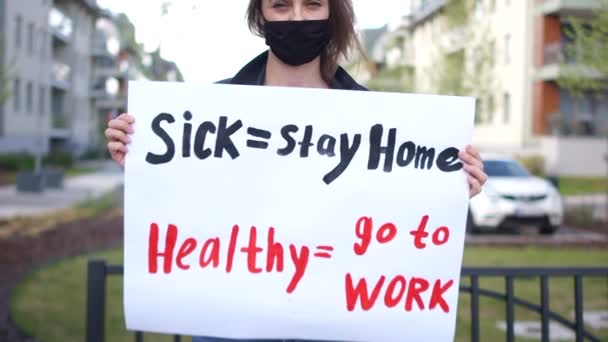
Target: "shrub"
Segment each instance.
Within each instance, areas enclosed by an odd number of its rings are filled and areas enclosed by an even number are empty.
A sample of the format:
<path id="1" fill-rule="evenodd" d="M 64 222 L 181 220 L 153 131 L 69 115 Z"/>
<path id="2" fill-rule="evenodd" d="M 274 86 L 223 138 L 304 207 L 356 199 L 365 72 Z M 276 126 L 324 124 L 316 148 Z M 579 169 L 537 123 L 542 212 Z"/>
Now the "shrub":
<path id="1" fill-rule="evenodd" d="M 516 158 L 528 171 L 534 175 L 539 176 L 543 176 L 545 173 L 545 162 L 544 157 L 537 155 L 533 155 L 531 156 L 519 156 Z"/>
<path id="2" fill-rule="evenodd" d="M 0 155 L 0 171 L 12 172 L 32 170 L 35 164 L 35 160 L 33 156 L 29 154 L 25 153 L 18 153 L 16 154 L 10 154 Z"/>
<path id="3" fill-rule="evenodd" d="M 71 168 L 74 164 L 74 158 L 72 154 L 68 152 L 64 151 L 53 151 L 47 155 L 44 159 L 43 163 L 48 166 L 52 166 L 67 169 Z"/>

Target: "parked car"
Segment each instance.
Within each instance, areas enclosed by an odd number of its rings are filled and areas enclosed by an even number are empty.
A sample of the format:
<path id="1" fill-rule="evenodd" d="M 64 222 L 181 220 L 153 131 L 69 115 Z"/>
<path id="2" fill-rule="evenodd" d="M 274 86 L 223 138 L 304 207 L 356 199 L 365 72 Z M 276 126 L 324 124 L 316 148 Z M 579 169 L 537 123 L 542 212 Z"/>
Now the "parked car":
<path id="1" fill-rule="evenodd" d="M 526 226 L 534 226 L 543 234 L 552 234 L 561 226 L 563 218 L 563 208 L 562 199 L 556 187 L 548 180 L 533 175 L 522 165 L 517 161 L 511 158 L 488 155 L 483 155 L 484 166 L 488 179 L 480 194 L 472 198 L 470 202 L 467 224 L 467 231 L 474 233 L 484 231 L 498 231 L 506 229 L 520 229 Z"/>

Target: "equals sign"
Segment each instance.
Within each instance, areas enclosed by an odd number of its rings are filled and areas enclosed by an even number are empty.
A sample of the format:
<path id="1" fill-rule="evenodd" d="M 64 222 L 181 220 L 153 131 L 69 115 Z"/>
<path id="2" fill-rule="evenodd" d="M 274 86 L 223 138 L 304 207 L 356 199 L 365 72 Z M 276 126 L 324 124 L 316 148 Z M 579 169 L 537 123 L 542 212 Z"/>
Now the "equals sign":
<path id="1" fill-rule="evenodd" d="M 318 252 L 314 254 L 315 257 L 324 258 L 331 258 L 332 255 L 328 252 L 333 252 L 334 248 L 330 246 L 318 246 L 315 248 L 319 251 L 324 251 L 322 252 Z"/>
<path id="2" fill-rule="evenodd" d="M 246 132 L 251 136 L 256 137 L 254 138 L 269 140 L 271 137 L 271 132 L 265 130 L 249 127 Z M 247 147 L 261 149 L 267 149 L 269 145 L 268 142 L 259 140 L 251 139 L 247 139 Z"/>

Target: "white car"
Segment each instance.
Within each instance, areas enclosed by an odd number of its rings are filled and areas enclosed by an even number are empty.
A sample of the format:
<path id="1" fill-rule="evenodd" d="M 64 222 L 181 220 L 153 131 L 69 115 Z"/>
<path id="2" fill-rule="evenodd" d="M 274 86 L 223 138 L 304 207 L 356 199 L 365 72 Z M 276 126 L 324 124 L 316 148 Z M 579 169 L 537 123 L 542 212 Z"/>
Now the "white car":
<path id="1" fill-rule="evenodd" d="M 498 231 L 504 229 L 516 229 L 526 226 L 536 226 L 541 234 L 552 234 L 561 226 L 563 218 L 563 208 L 562 199 L 556 187 L 548 180 L 531 175 L 520 163 L 513 159 L 496 156 L 482 156 L 484 166 L 488 179 L 480 193 L 471 199 L 467 224 L 467 231 L 474 233 L 484 231 Z"/>

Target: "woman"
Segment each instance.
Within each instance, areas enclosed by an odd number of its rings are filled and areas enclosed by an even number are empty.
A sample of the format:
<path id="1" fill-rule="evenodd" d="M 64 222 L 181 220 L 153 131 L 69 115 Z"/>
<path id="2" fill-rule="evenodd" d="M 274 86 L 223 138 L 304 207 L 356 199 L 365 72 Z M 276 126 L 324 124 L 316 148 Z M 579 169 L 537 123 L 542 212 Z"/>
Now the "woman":
<path id="1" fill-rule="evenodd" d="M 232 78 L 219 82 L 230 84 L 299 87 L 356 90 L 367 90 L 352 79 L 338 64 L 339 57 L 346 56 L 352 47 L 358 47 L 355 29 L 355 18 L 351 0 L 250 0 L 247 13 L 248 24 L 252 32 L 264 38 L 270 49 L 257 57 L 245 66 Z M 134 122 L 134 116 L 123 114 L 109 122 L 106 134 L 109 141 L 108 146 L 112 158 L 123 167 L 130 135 L 133 131 L 130 125 Z M 487 179 L 479 153 L 470 146 L 459 155 L 469 176 L 470 197 L 476 196 Z M 231 341 L 224 339 L 200 337 L 192 340 L 196 342 L 208 342 Z"/>

